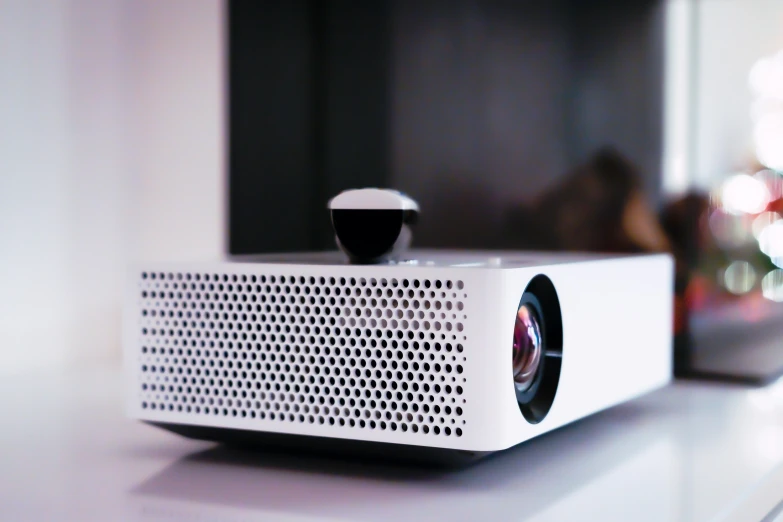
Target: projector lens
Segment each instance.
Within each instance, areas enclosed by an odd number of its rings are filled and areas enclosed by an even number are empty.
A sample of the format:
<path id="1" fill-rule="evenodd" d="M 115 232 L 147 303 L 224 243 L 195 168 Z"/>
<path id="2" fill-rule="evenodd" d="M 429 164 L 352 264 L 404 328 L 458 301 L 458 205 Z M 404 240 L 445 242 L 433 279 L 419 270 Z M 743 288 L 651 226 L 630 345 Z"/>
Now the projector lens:
<path id="1" fill-rule="evenodd" d="M 525 304 L 521 304 L 518 310 L 514 328 L 513 351 L 513 371 L 515 387 L 520 393 L 528 390 L 533 383 L 542 358 L 542 337 L 538 321 L 532 309 Z"/>
<path id="2" fill-rule="evenodd" d="M 561 308 L 556 290 L 552 282 L 546 275 L 538 274 L 528 283 L 523 292 L 516 311 L 513 336 L 512 371 L 516 398 L 520 411 L 528 423 L 537 424 L 545 418 L 554 404 L 560 378 L 563 352 L 563 332 Z"/>

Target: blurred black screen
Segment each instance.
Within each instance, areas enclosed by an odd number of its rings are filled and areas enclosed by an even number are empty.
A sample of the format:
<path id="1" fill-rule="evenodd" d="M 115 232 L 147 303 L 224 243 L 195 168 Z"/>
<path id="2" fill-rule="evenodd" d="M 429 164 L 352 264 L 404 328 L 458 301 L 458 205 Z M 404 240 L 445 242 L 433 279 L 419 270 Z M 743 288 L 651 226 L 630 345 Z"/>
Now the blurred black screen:
<path id="1" fill-rule="evenodd" d="M 653 201 L 660 196 L 662 109 L 663 3 L 659 0 L 619 1 L 497 1 L 493 0 L 419 1 L 346 1 L 284 0 L 263 2 L 230 0 L 228 21 L 229 83 L 229 233 L 231 254 L 329 249 L 334 247 L 326 210 L 326 201 L 342 189 L 382 185 L 403 190 L 419 201 L 422 211 L 414 246 L 484 248 L 525 246 L 509 243 L 505 226 L 506 213 L 530 200 L 602 146 L 613 146 L 638 166 L 646 192 Z"/>

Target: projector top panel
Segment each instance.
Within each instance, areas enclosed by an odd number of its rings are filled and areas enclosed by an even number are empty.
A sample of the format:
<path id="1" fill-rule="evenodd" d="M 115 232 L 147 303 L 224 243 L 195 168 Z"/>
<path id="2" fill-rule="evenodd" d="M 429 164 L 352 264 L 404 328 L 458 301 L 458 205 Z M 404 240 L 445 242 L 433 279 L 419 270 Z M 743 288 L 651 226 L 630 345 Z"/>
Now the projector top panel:
<path id="1" fill-rule="evenodd" d="M 398 266 L 472 268 L 496 269 L 501 268 L 517 268 L 602 260 L 628 256 L 586 253 L 564 253 L 508 251 L 471 251 L 449 250 L 413 250 L 406 253 L 402 260 L 382 266 Z M 266 254 L 231 256 L 230 261 L 242 263 L 254 263 L 335 266 L 348 265 L 348 259 L 339 251 Z"/>

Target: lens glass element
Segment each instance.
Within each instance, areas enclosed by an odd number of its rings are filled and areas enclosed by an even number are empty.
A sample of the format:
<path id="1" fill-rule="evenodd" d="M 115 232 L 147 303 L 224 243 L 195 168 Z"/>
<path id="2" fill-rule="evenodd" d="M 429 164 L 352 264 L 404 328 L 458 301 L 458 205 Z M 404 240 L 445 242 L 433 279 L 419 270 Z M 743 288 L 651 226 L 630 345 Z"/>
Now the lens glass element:
<path id="1" fill-rule="evenodd" d="M 526 391 L 533 383 L 541 361 L 542 353 L 542 339 L 538 321 L 530 308 L 523 303 L 518 310 L 514 328 L 513 351 L 513 369 L 515 385 L 518 391 Z"/>

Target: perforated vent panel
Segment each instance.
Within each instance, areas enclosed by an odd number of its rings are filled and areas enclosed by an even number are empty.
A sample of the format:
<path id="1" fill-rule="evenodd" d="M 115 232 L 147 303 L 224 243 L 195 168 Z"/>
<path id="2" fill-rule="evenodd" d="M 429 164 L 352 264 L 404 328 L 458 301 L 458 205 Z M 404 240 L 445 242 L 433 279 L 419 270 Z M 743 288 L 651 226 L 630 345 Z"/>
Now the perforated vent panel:
<path id="1" fill-rule="evenodd" d="M 138 398 L 141 408 L 209 416 L 240 417 L 257 421 L 261 431 L 271 423 L 302 423 L 351 427 L 357 430 L 385 430 L 411 432 L 426 436 L 460 437 L 465 433 L 466 341 L 465 284 L 458 280 L 342 278 L 278 273 L 235 274 L 142 272 L 139 277 Z"/>

